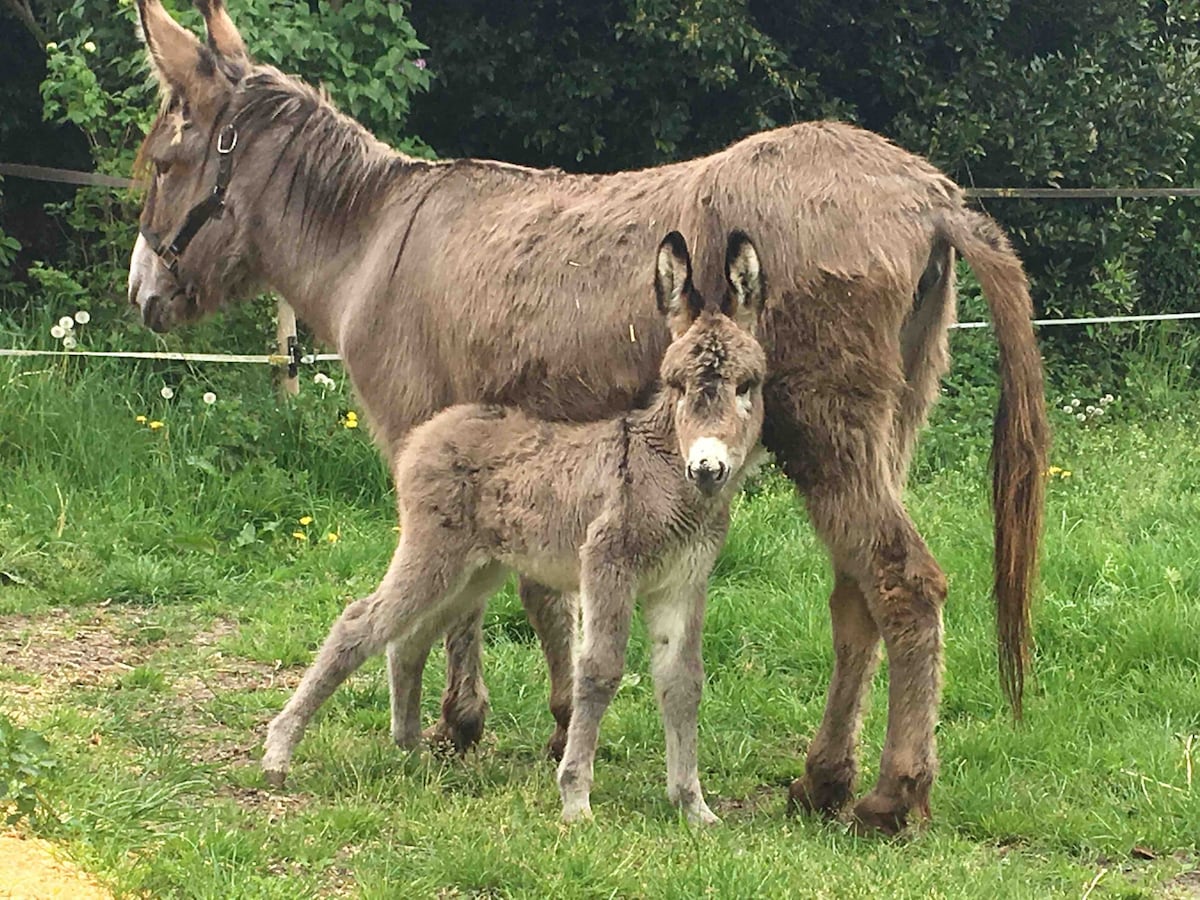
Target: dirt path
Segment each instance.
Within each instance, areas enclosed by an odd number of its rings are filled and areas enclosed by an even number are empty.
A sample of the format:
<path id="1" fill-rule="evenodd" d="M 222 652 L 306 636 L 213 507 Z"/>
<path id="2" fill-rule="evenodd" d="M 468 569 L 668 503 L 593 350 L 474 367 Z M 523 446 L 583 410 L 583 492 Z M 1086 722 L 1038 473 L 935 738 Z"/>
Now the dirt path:
<path id="1" fill-rule="evenodd" d="M 0 834 L 0 900 L 111 900 L 111 894 L 85 873 L 62 859 L 60 851 L 48 842 L 14 833 Z"/>

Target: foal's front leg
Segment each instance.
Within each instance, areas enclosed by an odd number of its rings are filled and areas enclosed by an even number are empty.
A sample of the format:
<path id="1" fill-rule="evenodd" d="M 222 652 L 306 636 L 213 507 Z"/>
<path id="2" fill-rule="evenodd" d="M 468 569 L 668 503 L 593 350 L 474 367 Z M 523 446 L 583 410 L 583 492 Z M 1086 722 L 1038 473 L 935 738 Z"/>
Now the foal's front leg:
<path id="1" fill-rule="evenodd" d="M 704 577 L 678 591 L 671 591 L 651 597 L 645 605 L 645 617 L 651 643 L 651 668 L 664 726 L 667 768 L 667 792 L 669 800 L 683 811 L 692 824 L 717 824 L 720 820 L 705 803 L 698 774 L 698 714 L 704 679 L 704 672 L 701 649 L 708 569 L 704 568 Z"/>
<path id="2" fill-rule="evenodd" d="M 619 685 L 623 672 L 635 594 L 635 577 L 608 561 L 592 566 L 587 565 L 586 553 L 581 589 L 582 634 L 579 652 L 575 665 L 573 709 L 570 720 L 565 751 L 557 774 L 563 804 L 562 820 L 569 823 L 591 818 L 590 793 L 600 721 Z"/>

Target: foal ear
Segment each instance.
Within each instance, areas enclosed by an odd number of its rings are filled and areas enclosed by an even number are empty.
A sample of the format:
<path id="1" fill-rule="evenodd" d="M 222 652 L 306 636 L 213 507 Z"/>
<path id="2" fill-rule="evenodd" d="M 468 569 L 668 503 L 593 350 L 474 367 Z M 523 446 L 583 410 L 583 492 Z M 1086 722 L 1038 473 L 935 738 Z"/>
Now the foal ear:
<path id="1" fill-rule="evenodd" d="M 752 333 L 756 330 L 757 323 L 765 304 L 766 282 L 757 249 L 749 237 L 741 230 L 734 230 L 729 234 L 725 266 L 728 290 L 722 304 L 722 312 L 734 319 L 742 328 Z"/>
<path id="2" fill-rule="evenodd" d="M 196 4 L 202 13 L 206 24 L 209 46 L 219 55 L 230 61 L 243 64 L 248 62 L 248 53 L 244 42 L 227 11 L 223 0 L 197 0 Z"/>
<path id="3" fill-rule="evenodd" d="M 692 284 L 692 266 L 686 241 L 678 231 L 672 231 L 664 237 L 659 246 L 656 259 L 655 288 L 658 310 L 666 317 L 673 338 L 677 338 L 685 332 L 701 311 L 702 303 Z"/>

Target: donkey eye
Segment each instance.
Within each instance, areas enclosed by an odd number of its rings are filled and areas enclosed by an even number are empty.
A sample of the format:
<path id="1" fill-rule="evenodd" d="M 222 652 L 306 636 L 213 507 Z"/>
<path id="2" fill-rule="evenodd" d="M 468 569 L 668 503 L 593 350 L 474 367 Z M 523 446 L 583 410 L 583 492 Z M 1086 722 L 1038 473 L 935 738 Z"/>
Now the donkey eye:
<path id="1" fill-rule="evenodd" d="M 736 389 L 737 396 L 742 397 L 746 396 L 755 388 L 760 384 L 759 380 L 755 378 L 751 378 L 741 382 Z"/>

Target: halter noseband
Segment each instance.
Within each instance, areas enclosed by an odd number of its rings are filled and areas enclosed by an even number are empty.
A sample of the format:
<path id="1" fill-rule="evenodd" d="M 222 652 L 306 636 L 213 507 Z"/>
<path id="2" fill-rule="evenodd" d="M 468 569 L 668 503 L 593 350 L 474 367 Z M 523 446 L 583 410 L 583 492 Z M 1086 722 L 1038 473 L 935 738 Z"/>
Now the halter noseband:
<path id="1" fill-rule="evenodd" d="M 224 126 L 218 136 L 216 149 L 218 156 L 218 164 L 216 182 L 210 194 L 191 208 L 179 229 L 170 240 L 160 239 L 156 233 L 144 226 L 140 228 L 140 233 L 149 243 L 153 251 L 163 262 L 172 276 L 178 277 L 178 262 L 193 238 L 210 219 L 221 217 L 225 204 L 225 197 L 231 175 L 232 163 L 232 153 L 238 142 L 238 134 L 234 123 L 230 122 Z"/>

